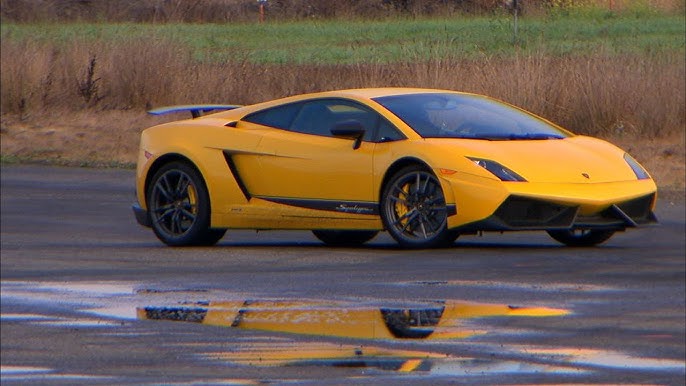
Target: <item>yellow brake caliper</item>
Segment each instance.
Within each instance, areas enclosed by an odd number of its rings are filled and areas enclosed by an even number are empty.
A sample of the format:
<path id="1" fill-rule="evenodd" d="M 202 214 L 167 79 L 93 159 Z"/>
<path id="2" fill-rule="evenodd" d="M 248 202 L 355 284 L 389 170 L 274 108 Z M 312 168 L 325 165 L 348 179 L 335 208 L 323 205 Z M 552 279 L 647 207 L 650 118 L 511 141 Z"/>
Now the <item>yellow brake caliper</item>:
<path id="1" fill-rule="evenodd" d="M 409 212 L 409 206 L 399 201 L 396 201 L 395 206 L 395 211 L 398 217 L 401 218 Z M 405 195 L 405 202 L 409 196 L 410 186 L 409 182 L 402 187 L 402 191 Z M 400 225 L 404 228 L 409 220 L 409 216 L 400 220 Z"/>
<path id="2" fill-rule="evenodd" d="M 193 185 L 189 184 L 187 188 L 189 204 L 190 206 L 190 212 L 194 215 L 196 215 L 198 210 L 197 205 L 197 194 L 195 189 Z"/>

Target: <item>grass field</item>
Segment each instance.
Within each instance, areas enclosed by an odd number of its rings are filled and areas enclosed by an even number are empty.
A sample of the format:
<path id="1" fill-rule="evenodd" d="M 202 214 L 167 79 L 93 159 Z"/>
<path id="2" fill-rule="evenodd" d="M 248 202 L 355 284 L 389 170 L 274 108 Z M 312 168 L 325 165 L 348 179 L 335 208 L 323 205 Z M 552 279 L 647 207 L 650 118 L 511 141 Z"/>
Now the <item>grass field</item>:
<path id="1" fill-rule="evenodd" d="M 342 88 L 385 86 L 407 86 L 453 89 L 487 94 L 529 109 L 577 132 L 610 139 L 627 148 L 656 175 L 661 186 L 684 191 L 684 134 L 686 122 L 686 21 L 683 15 L 651 12 L 619 14 L 595 9 L 591 11 L 520 19 L 518 36 L 514 38 L 510 16 L 366 20 L 317 20 L 254 24 L 104 24 L 56 23 L 24 24 L 2 23 L 0 69 L 1 150 L 3 162 L 37 160 L 73 164 L 119 165 L 134 162 L 139 130 L 160 121 L 146 116 L 143 110 L 162 105 L 212 102 L 246 104 L 299 93 Z"/>
<path id="2" fill-rule="evenodd" d="M 442 58 L 470 58 L 497 57 L 543 53 L 554 56 L 569 55 L 586 55 L 601 52 L 612 55 L 629 54 L 654 54 L 668 52 L 684 53 L 686 34 L 683 16 L 667 16 L 654 14 L 641 17 L 602 16 L 524 19 L 519 22 L 517 38 L 514 37 L 512 17 L 505 15 L 490 17 L 463 17 L 447 19 L 364 21 L 321 21 L 251 24 L 10 24 L 1 24 L 2 39 L 14 42 L 28 41 L 62 48 L 71 46 L 75 41 L 87 45 L 104 45 L 120 43 L 166 41 L 179 44 L 199 61 L 249 60 L 254 63 L 328 64 L 387 63 Z"/>

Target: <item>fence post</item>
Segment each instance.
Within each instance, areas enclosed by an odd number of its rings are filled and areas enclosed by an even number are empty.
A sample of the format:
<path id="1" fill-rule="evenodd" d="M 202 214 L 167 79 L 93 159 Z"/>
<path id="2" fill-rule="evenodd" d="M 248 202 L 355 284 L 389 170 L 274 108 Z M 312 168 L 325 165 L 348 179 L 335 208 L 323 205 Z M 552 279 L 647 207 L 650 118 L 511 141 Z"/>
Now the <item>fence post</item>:
<path id="1" fill-rule="evenodd" d="M 257 0 L 257 1 L 259 5 L 259 23 L 263 23 L 265 18 L 265 5 L 267 4 L 267 0 Z"/>

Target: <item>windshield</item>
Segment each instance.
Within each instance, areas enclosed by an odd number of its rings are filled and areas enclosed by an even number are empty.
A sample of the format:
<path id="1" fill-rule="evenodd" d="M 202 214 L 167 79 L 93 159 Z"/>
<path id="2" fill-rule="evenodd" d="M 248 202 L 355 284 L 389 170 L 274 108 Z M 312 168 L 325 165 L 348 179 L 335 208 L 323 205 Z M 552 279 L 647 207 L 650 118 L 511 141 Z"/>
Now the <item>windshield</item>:
<path id="1" fill-rule="evenodd" d="M 558 139 L 568 137 L 569 135 L 544 121 L 518 109 L 481 96 L 447 93 L 424 93 L 379 97 L 374 100 L 396 115 L 424 138 L 465 138 L 495 140 L 540 139 Z"/>

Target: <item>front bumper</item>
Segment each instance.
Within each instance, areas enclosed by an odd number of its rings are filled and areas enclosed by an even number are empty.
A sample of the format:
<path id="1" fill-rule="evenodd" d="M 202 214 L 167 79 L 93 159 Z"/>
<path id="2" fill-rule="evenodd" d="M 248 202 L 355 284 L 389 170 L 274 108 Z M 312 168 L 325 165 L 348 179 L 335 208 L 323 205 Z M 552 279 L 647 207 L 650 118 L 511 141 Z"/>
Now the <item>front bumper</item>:
<path id="1" fill-rule="evenodd" d="M 656 223 L 657 219 L 652 210 L 656 194 L 650 194 L 638 198 L 618 203 L 612 204 L 602 211 L 589 215 L 580 215 L 580 206 L 562 205 L 547 201 L 516 196 L 511 196 L 506 199 L 491 216 L 483 220 L 468 224 L 459 228 L 465 232 L 472 232 L 485 230 L 492 231 L 533 230 L 578 229 L 596 229 L 623 230 L 627 228 Z"/>
<path id="2" fill-rule="evenodd" d="M 657 188 L 653 180 L 642 180 L 601 183 L 552 183 L 506 182 L 463 174 L 457 178 L 446 179 L 456 204 L 457 214 L 448 218 L 448 228 L 464 231 L 497 230 L 543 230 L 589 228 L 620 229 L 653 223 L 657 221 L 652 211 L 655 205 Z"/>
<path id="3" fill-rule="evenodd" d="M 141 225 L 149 228 L 153 226 L 152 225 L 149 214 L 145 209 L 141 208 L 141 206 L 137 203 L 136 203 L 132 205 L 132 209 L 137 222 Z"/>

